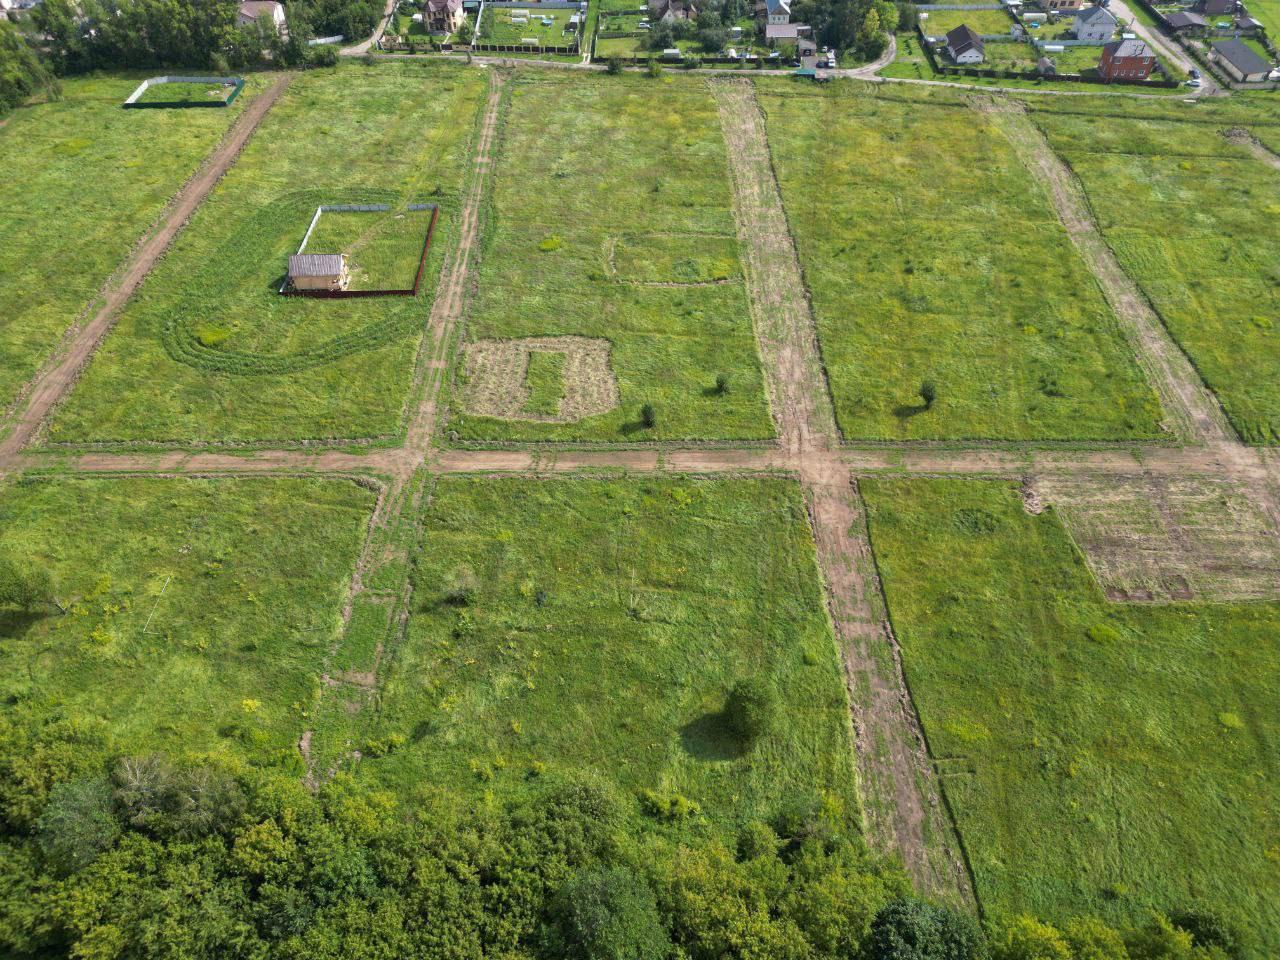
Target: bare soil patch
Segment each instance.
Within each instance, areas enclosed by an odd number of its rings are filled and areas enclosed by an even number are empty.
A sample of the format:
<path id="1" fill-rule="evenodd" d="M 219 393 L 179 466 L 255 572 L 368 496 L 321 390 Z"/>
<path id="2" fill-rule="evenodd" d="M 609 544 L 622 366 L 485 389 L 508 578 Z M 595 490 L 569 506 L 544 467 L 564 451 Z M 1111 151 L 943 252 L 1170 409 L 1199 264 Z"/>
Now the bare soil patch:
<path id="1" fill-rule="evenodd" d="M 1280 540 L 1271 517 L 1259 501 L 1255 485 L 1233 479 L 1208 476 L 1163 476 L 1149 473 L 1141 476 L 1105 477 L 1060 474 L 1042 478 L 1037 485 L 1044 497 L 1054 504 L 1107 598 L 1121 602 L 1164 602 L 1186 600 L 1227 602 L 1280 599 Z"/>
<path id="2" fill-rule="evenodd" d="M 561 423 L 574 422 L 615 409 L 620 401 L 618 385 L 610 364 L 611 343 L 606 339 L 572 336 L 478 340 L 466 344 L 464 369 L 466 381 L 462 389 L 464 406 L 470 414 L 513 420 Z M 563 372 L 564 390 L 558 413 L 535 413 L 524 409 L 530 395 L 526 379 L 530 353 L 538 351 L 560 353 L 565 355 Z"/>

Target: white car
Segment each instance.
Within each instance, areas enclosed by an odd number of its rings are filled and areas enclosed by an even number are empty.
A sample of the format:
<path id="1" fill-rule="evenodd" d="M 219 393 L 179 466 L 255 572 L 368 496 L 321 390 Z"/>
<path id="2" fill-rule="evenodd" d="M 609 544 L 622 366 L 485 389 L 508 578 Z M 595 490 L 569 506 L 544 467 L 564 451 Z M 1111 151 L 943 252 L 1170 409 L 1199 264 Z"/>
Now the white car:
<path id="1" fill-rule="evenodd" d="M 1202 82 L 1199 78 L 1191 77 L 1186 82 L 1186 86 L 1194 88 L 1198 88 L 1202 86 Z"/>

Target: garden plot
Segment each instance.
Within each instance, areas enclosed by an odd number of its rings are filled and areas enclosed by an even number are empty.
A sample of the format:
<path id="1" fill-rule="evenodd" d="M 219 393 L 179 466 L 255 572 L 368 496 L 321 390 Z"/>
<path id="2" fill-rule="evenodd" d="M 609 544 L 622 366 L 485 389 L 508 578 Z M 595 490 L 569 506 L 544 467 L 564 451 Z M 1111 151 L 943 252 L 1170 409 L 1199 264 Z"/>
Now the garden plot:
<path id="1" fill-rule="evenodd" d="M 772 818 L 781 810 L 816 802 L 851 829 L 859 820 L 843 675 L 825 612 L 800 488 L 788 481 L 652 478 L 627 480 L 454 478 L 438 481 L 425 517 L 414 577 L 414 615 L 381 680 L 380 709 L 359 714 L 369 743 L 404 743 L 388 756 L 361 760 L 360 775 L 411 799 L 424 791 L 449 793 L 464 805 L 521 795 L 563 775 L 586 770 L 613 782 L 658 819 L 692 817 L 716 828 Z M 764 740 L 747 747 L 732 733 L 722 712 L 730 688 L 748 676 L 775 686 L 781 714 Z"/>
<path id="2" fill-rule="evenodd" d="M 853 87 L 798 95 L 779 83 L 759 81 L 778 177 L 812 302 L 839 425 L 846 438 L 886 440 L 929 438 L 1047 439 L 1112 439 L 1159 436 L 1160 411 L 1153 391 L 1144 381 L 1114 316 L 1042 190 L 992 121 L 955 94 L 884 93 Z M 938 400 L 927 407 L 918 394 L 924 380 L 935 384 Z"/>
<path id="3" fill-rule="evenodd" d="M 1008 34 L 1015 21 L 1004 9 L 995 10 L 943 10 L 927 11 L 928 16 L 921 19 L 921 28 L 928 36 L 935 37 L 945 36 L 948 32 L 962 25 L 966 25 L 981 36 L 1000 34 Z"/>
<path id="4" fill-rule="evenodd" d="M 1134 119 L 1122 124 L 1098 124 L 1085 119 L 1033 108 L 1032 117 L 1082 182 L 1103 233 L 1125 270 L 1138 283 L 1205 381 L 1219 397 L 1234 428 L 1250 443 L 1276 443 L 1280 438 L 1280 338 L 1280 234 L 1273 228 L 1280 209 L 1280 171 L 1253 156 L 1248 146 L 1229 142 L 1215 124 Z"/>
<path id="5" fill-rule="evenodd" d="M 92 299 L 173 196 L 215 146 L 249 100 L 248 92 L 227 110 L 121 110 L 120 103 L 137 84 L 137 80 L 69 78 L 63 81 L 63 99 L 15 110 L 0 129 L 0 164 L 7 173 L 0 183 L 0 409 L 9 405 L 70 327 L 87 315 Z M 249 91 L 261 90 L 262 81 L 250 78 Z"/>
<path id="6" fill-rule="evenodd" d="M 575 423 L 587 417 L 605 414 L 619 406 L 618 386 L 610 365 L 610 342 L 604 338 L 556 337 L 474 341 L 466 345 L 463 403 L 468 414 L 506 419 L 553 423 Z"/>
<path id="7" fill-rule="evenodd" d="M 979 481 L 863 481 L 874 548 L 910 688 L 960 830 L 985 914 L 996 917 L 1027 913 L 1053 921 L 1091 914 L 1116 922 L 1144 921 L 1151 911 L 1206 910 L 1240 931 L 1250 959 L 1274 956 L 1280 944 L 1280 843 L 1275 816 L 1280 800 L 1274 769 L 1280 722 L 1274 703 L 1280 677 L 1275 638 L 1280 631 L 1280 607 L 1275 604 L 1108 604 L 1053 510 L 1029 516 L 1016 485 Z"/>
<path id="8" fill-rule="evenodd" d="M 575 9 L 542 9 L 535 3 L 526 8 L 497 8 L 486 4 L 477 42 L 506 45 L 535 44 L 546 46 L 568 46 L 573 44 L 576 36 L 576 28 L 570 28 L 570 17 L 579 11 Z"/>
<path id="9" fill-rule="evenodd" d="M 443 65 L 389 64 L 375 71 L 351 68 L 303 73 L 292 82 L 240 157 L 142 287 L 47 431 L 52 442 L 120 441 L 277 442 L 295 440 L 393 437 L 398 434 L 418 346 L 445 252 L 456 237 L 458 201 L 472 134 L 486 87 L 485 73 Z M 426 197 L 441 207 L 418 296 L 338 300 L 278 296 L 289 255 L 295 252 L 318 206 L 351 199 L 389 204 L 395 211 Z M 322 215 L 307 250 L 323 252 L 318 244 L 364 242 L 357 258 L 371 283 L 382 273 L 409 274 L 408 259 L 422 254 L 423 224 L 410 217 L 354 222 Z M 331 226 L 343 236 L 325 237 Z M 364 229 L 385 226 L 365 238 Z"/>
<path id="10" fill-rule="evenodd" d="M 424 256 L 433 221 L 434 205 L 418 203 L 396 205 L 385 210 L 342 210 L 347 204 L 324 205 L 318 210 L 311 229 L 297 253 L 340 254 L 347 256 L 350 277 L 348 291 L 405 291 L 413 288 L 419 266 Z"/>
<path id="11" fill-rule="evenodd" d="M 478 342 L 566 336 L 610 343 L 608 358 L 618 397 L 605 411 L 571 422 L 478 416 L 468 408 L 475 359 L 457 369 L 449 429 L 469 441 L 544 440 L 589 441 L 767 438 L 772 432 L 737 249 L 724 149 L 715 103 L 704 84 L 671 83 L 658 99 L 643 77 L 615 77 L 608 83 L 538 73 L 515 78 L 496 170 L 476 293 L 467 318 L 466 338 Z M 647 403 L 655 407 L 656 425 L 645 428 L 640 414 Z M 726 392 L 714 388 L 719 374 L 729 379 Z"/>
<path id="12" fill-rule="evenodd" d="M 348 481 L 285 479 L 195 480 L 133 478 L 104 480 L 22 480 L 5 483 L 0 500 L 0 558 L 50 575 L 56 603 L 31 611 L 0 609 L 0 714 L 23 724 L 53 714 L 101 720 L 121 750 L 137 754 L 160 749 L 179 755 L 216 751 L 293 770 L 299 764 L 295 746 L 336 634 L 346 586 L 373 504 L 374 494 Z"/>
<path id="13" fill-rule="evenodd" d="M 1054 505 L 1108 599 L 1122 601 L 1200 600 L 1207 601 L 1280 600 L 1280 540 L 1272 520 L 1241 483 L 1198 477 L 1071 477 L 1056 474 L 1039 481 L 1035 488 L 1044 500 Z"/>

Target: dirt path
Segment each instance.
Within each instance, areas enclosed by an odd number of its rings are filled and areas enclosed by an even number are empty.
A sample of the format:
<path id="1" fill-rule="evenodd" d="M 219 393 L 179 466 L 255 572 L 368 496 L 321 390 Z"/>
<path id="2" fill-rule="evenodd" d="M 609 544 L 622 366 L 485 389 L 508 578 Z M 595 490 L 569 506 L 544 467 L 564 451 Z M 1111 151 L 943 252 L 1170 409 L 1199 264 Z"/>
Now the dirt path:
<path id="1" fill-rule="evenodd" d="M 154 231 L 137 247 L 126 261 L 123 269 L 100 295 L 100 307 L 88 322 L 72 331 L 26 389 L 24 402 L 15 415 L 11 430 L 0 444 L 0 458 L 14 454 L 26 446 L 48 414 L 73 385 L 83 367 L 114 323 L 119 312 L 186 224 L 190 217 L 232 165 L 262 120 L 292 79 L 292 74 L 283 74 L 250 103 L 196 175 L 176 196 Z"/>
<path id="2" fill-rule="evenodd" d="M 831 448 L 839 441 L 822 363 L 813 316 L 773 168 L 762 112 L 750 80 L 717 80 L 712 82 L 727 148 L 735 220 L 737 224 L 750 307 L 770 402 L 784 450 L 796 456 L 807 450 Z"/>
<path id="3" fill-rule="evenodd" d="M 938 783 L 905 682 L 871 553 L 860 497 L 838 449 L 839 438 L 811 307 L 772 163 L 764 118 L 750 81 L 712 81 L 727 147 L 734 208 L 754 326 L 784 463 L 799 471 L 805 490 L 829 610 L 844 662 L 866 818 L 872 843 L 884 852 L 897 852 L 920 889 L 952 901 L 973 902 L 972 882 L 962 861 L 952 852 L 958 842 L 939 799 Z"/>
<path id="4" fill-rule="evenodd" d="M 1246 128 L 1233 128 L 1223 131 L 1223 136 L 1230 142 L 1243 146 L 1250 150 L 1256 159 L 1280 171 L 1280 156 L 1274 152 L 1250 133 Z"/>
<path id="5" fill-rule="evenodd" d="M 1040 182 L 1078 252 L 1098 282 L 1149 381 L 1157 391 L 1166 417 L 1166 428 L 1181 439 L 1220 446 L 1238 442 L 1215 396 L 1210 392 L 1132 279 L 1126 274 L 1100 234 L 1079 179 L 1057 155 L 1020 103 L 1004 98 L 985 98 L 974 98 L 975 106 L 992 118 L 1006 136 L 1025 165 Z"/>

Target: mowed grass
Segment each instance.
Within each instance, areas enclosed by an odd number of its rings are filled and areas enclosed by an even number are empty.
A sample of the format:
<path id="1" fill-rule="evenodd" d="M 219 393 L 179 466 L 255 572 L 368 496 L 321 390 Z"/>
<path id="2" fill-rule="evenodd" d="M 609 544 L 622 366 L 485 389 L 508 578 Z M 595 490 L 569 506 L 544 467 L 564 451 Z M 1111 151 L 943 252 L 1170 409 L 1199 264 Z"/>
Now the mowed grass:
<path id="1" fill-rule="evenodd" d="M 467 319 L 467 339 L 576 335 L 608 339 L 621 397 L 620 408 L 570 424 L 515 422 L 466 415 L 464 383 L 455 390 L 450 428 L 467 440 L 639 441 L 717 438 L 754 439 L 773 435 L 738 254 L 724 144 L 714 101 L 704 82 L 633 77 L 558 77 L 537 73 L 513 81 L 494 181 L 477 288 Z M 640 429 L 640 408 L 650 402 L 657 411 L 656 428 Z M 730 376 L 733 391 L 717 397 L 712 390 L 718 373 Z M 697 284 L 716 276 L 731 280 L 722 284 Z"/>
<path id="2" fill-rule="evenodd" d="M 921 27 L 928 36 L 941 36 L 962 25 L 966 25 L 980 35 L 1008 34 L 1015 21 L 1005 10 L 937 10 L 928 12 L 928 16 L 921 20 Z"/>
<path id="3" fill-rule="evenodd" d="M 137 102 L 167 102 L 184 103 L 207 102 L 223 102 L 232 92 L 234 87 L 226 85 L 205 83 L 171 82 L 172 83 L 155 84 L 147 88 Z"/>
<path id="4" fill-rule="evenodd" d="M 839 83 L 823 94 L 797 94 L 781 83 L 760 83 L 760 91 L 782 193 L 812 300 L 840 429 L 848 439 L 950 438 L 1092 440 L 1158 436 L 1160 411 L 1154 393 L 1143 380 L 1113 315 L 1038 184 L 991 121 L 956 96 L 879 96 L 863 87 Z M 926 379 L 936 384 L 938 401 L 926 411 L 917 392 Z"/>
<path id="5" fill-rule="evenodd" d="M 567 29 L 571 15 L 578 11 L 565 8 L 541 10 L 535 1 L 527 8 L 487 8 L 480 28 L 480 36 L 477 42 L 499 44 L 520 44 L 531 40 L 543 46 L 572 46 L 577 33 Z M 516 9 L 523 9 L 527 15 L 525 23 L 521 24 L 513 22 Z M 553 21 L 544 26 L 543 19 Z"/>
<path id="6" fill-rule="evenodd" d="M 1138 283 L 1209 386 L 1217 393 L 1235 429 L 1250 443 L 1280 442 L 1280 233 L 1274 228 L 1280 213 L 1280 171 L 1254 158 L 1247 149 L 1227 142 L 1214 124 L 1128 119 L 1123 123 L 1099 124 L 1088 118 L 1037 110 L 1032 116 L 1081 179 L 1104 236 L 1131 277 Z"/>
<path id="7" fill-rule="evenodd" d="M 10 609 L 0 612 L 0 711 L 32 719 L 60 711 L 104 719 L 117 741 L 127 751 L 228 752 L 256 762 L 294 764 L 305 714 L 317 695 L 324 658 L 337 633 L 343 596 L 373 503 L 374 494 L 347 481 L 287 479 L 195 480 L 131 478 L 106 480 L 34 479 L 6 482 L 0 497 L 0 553 L 15 562 L 51 571 L 65 615 L 53 609 L 35 618 Z"/>
<path id="8" fill-rule="evenodd" d="M 63 99 L 15 110 L 0 130 L 0 167 L 6 172 L 0 183 L 0 408 L 7 406 L 57 344 L 62 334 L 86 311 L 97 292 L 183 183 L 191 176 L 265 80 L 253 77 L 233 107 L 220 110 L 122 110 L 121 104 L 142 78 L 69 78 L 63 81 Z"/>
<path id="9" fill-rule="evenodd" d="M 344 253 L 348 255 L 349 290 L 411 289 L 431 222 L 432 210 L 409 210 L 402 207 L 383 212 L 361 212 L 335 211 L 322 213 L 308 241 L 304 252 L 318 254 Z"/>
<path id="10" fill-rule="evenodd" d="M 630 792 L 691 799 L 711 825 L 770 818 L 784 806 L 815 798 L 850 826 L 858 820 L 848 709 L 836 647 L 824 612 L 812 542 L 799 486 L 784 480 L 684 479 L 554 480 L 455 478 L 439 481 L 426 514 L 414 577 L 413 612 L 406 637 L 382 680 L 381 710 L 368 733 L 373 737 L 407 736 L 408 743 L 384 759 L 362 760 L 360 771 L 410 797 L 420 791 L 450 791 L 466 804 L 523 793 L 540 778 L 591 771 Z M 774 732 L 744 753 L 720 713 L 734 683 L 751 676 L 774 683 L 782 705 Z M 475 591 L 458 603 L 458 588 L 470 584 Z"/>
<path id="11" fill-rule="evenodd" d="M 1197 907 L 1219 913 L 1251 935 L 1251 958 L 1272 957 L 1280 950 L 1280 793 L 1276 778 L 1280 722 L 1275 705 L 1280 676 L 1276 647 L 1280 610 L 1276 605 L 1125 605 L 1106 602 L 1053 511 L 1030 517 L 1013 484 L 975 481 L 863 481 L 874 548 L 910 686 L 969 854 L 984 909 L 999 916 L 1025 911 L 1056 920 L 1083 913 L 1142 922 L 1148 907 L 1168 911 Z"/>
<path id="12" fill-rule="evenodd" d="M 374 68 L 355 66 L 302 73 L 273 107 L 238 160 L 140 290 L 50 426 L 51 442 L 136 441 L 263 443 L 313 439 L 398 437 L 415 358 L 445 252 L 456 239 L 460 191 L 487 78 L 484 72 L 442 65 L 384 64 Z M 421 200 L 440 203 L 441 211 L 419 296 L 328 301 L 278 295 L 289 255 L 295 252 L 319 203 L 382 202 L 395 206 Z M 421 253 L 421 231 L 400 251 L 407 258 Z"/>

